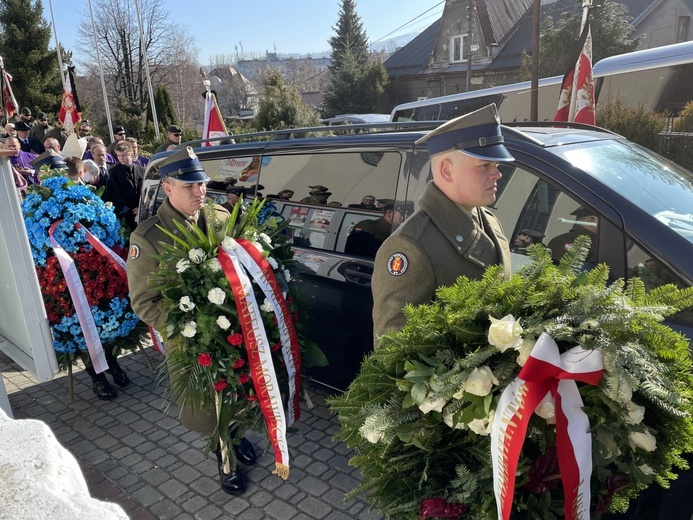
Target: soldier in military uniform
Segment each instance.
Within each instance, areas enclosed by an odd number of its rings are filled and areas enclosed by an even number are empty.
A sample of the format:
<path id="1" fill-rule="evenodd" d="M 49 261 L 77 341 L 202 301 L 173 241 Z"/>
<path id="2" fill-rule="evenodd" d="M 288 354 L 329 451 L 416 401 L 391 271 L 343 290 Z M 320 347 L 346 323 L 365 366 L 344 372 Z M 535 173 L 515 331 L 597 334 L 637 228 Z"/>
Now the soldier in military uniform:
<path id="1" fill-rule="evenodd" d="M 396 205 L 393 203 L 385 206 L 383 210 L 383 215 L 377 219 L 369 219 L 361 221 L 355 224 L 347 239 L 345 247 L 345 253 L 366 256 L 374 257 L 379 247 L 403 221 L 406 212 L 403 205 Z"/>
<path id="2" fill-rule="evenodd" d="M 158 262 L 153 256 L 162 253 L 162 243 L 172 243 L 171 238 L 161 231 L 160 227 L 172 233 L 178 232 L 174 222 L 181 224 L 191 231 L 194 223 L 206 232 L 208 224 L 201 210 L 205 203 L 207 175 L 190 147 L 186 147 L 168 157 L 159 170 L 162 181 L 162 188 L 167 196 L 156 214 L 138 226 L 130 238 L 130 251 L 127 262 L 127 272 L 132 308 L 140 319 L 157 330 L 165 330 L 167 314 L 158 306 L 163 294 L 148 285 L 147 279 L 158 268 Z M 178 402 L 182 425 L 207 436 L 212 435 L 216 422 L 215 414 L 195 410 Z M 223 472 L 220 456 L 217 449 L 221 487 L 227 493 L 236 495 L 244 492 L 246 487 L 245 477 L 239 468 L 227 474 Z M 245 464 L 254 464 L 256 457 L 252 445 L 244 438 L 240 445 L 234 446 L 237 459 Z M 230 215 L 222 206 L 216 205 L 216 215 L 219 222 L 226 223 Z"/>
<path id="3" fill-rule="evenodd" d="M 573 243 L 578 236 L 585 235 L 591 238 L 591 243 L 586 262 L 584 267 L 589 268 L 595 266 L 598 260 L 597 249 L 597 240 L 598 218 L 593 211 L 583 207 L 579 207 L 570 214 L 576 217 L 573 228 L 567 232 L 555 237 L 549 242 L 548 247 L 551 251 L 552 258 L 557 264 L 563 255 L 570 249 Z"/>
<path id="4" fill-rule="evenodd" d="M 327 204 L 327 200 L 332 194 L 327 187 L 320 185 L 316 185 L 314 186 L 309 186 L 310 189 L 309 196 L 304 198 L 300 200 L 301 203 L 320 204 Z"/>
<path id="5" fill-rule="evenodd" d="M 496 201 L 496 184 L 501 175 L 498 169 L 498 162 L 515 160 L 503 145 L 499 119 L 495 105 L 489 105 L 481 109 L 447 122 L 416 142 L 428 144 L 433 179 L 427 186 L 419 201 L 419 210 L 403 223 L 383 244 L 376 255 L 372 280 L 374 332 L 376 346 L 382 334 L 404 327 L 406 321 L 402 309 L 407 304 L 431 303 L 439 286 L 452 286 L 460 275 L 474 279 L 480 278 L 487 267 L 496 264 L 504 265 L 506 276 L 510 276 L 510 258 L 509 245 L 500 223 L 490 211 L 483 207 Z"/>

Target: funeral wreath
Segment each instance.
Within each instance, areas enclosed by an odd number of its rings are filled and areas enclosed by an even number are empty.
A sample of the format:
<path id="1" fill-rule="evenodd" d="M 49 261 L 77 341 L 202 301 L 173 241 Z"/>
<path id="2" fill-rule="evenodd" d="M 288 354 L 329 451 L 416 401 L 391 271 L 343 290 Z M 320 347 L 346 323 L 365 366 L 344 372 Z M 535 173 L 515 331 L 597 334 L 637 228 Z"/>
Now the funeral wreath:
<path id="1" fill-rule="evenodd" d="M 687 339 L 662 323 L 665 317 L 693 305 L 693 289 L 666 285 L 647 292 L 641 279 L 609 281 L 608 269 L 603 263 L 586 272 L 583 268 L 590 240 L 581 236 L 557 266 L 552 263 L 549 251 L 541 246 L 530 246 L 532 263 L 505 281 L 500 267 L 488 268 L 482 280 L 472 281 L 462 277 L 453 286 L 439 289 L 435 303 L 406 308 L 407 326 L 382 338 L 381 346 L 363 362 L 360 372 L 344 395 L 330 399 L 342 425 L 337 437 L 356 450 L 351 463 L 360 468 L 364 478 L 352 495 L 363 492 L 369 502 L 389 518 L 597 518 L 608 511 L 626 511 L 629 500 L 654 481 L 664 486 L 675 476 L 674 469 L 687 467 L 682 454 L 693 451 L 693 377 Z"/>

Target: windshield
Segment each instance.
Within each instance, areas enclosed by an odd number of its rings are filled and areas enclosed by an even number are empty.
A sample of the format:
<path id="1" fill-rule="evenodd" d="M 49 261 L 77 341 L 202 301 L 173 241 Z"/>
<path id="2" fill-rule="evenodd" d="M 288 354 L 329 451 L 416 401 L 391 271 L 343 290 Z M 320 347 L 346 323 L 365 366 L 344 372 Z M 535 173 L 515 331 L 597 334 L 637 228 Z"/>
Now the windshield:
<path id="1" fill-rule="evenodd" d="M 693 243 L 693 174 L 687 170 L 638 145 L 621 141 L 609 140 L 592 143 L 588 146 L 583 143 L 552 148 L 551 151 L 567 160 L 572 164 L 595 177 L 662 222 L 668 227 Z"/>

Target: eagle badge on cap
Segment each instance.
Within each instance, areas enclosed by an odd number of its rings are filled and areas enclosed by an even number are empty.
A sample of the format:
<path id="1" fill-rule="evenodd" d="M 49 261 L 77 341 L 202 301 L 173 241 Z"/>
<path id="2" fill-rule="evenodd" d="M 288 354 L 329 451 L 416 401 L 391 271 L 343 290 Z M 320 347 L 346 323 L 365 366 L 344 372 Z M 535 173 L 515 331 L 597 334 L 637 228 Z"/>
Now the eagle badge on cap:
<path id="1" fill-rule="evenodd" d="M 130 249 L 130 258 L 134 260 L 138 258 L 140 254 L 140 250 L 139 246 L 135 245 L 132 245 Z"/>
<path id="2" fill-rule="evenodd" d="M 387 264 L 387 268 L 389 273 L 394 276 L 399 276 L 405 273 L 408 267 L 409 262 L 407 257 L 402 253 L 393 253 L 389 258 Z"/>

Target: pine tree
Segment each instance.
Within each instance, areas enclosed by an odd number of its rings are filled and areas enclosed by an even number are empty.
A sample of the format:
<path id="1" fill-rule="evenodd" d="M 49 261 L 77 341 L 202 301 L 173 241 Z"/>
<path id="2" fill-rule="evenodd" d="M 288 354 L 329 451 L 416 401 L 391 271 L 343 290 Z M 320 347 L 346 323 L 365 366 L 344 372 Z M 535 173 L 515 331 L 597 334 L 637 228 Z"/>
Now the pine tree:
<path id="1" fill-rule="evenodd" d="M 252 123 L 253 127 L 258 130 L 270 130 L 311 126 L 315 126 L 319 123 L 314 113 L 303 101 L 297 89 L 284 84 L 281 74 L 276 71 L 270 71 L 264 82 L 264 93 L 260 101 L 259 109 Z"/>
<path id="2" fill-rule="evenodd" d="M 324 109 L 326 115 L 331 116 L 341 113 L 366 113 L 378 111 L 387 111 L 391 103 L 387 95 L 387 74 L 383 74 L 382 65 L 371 64 L 368 48 L 368 39 L 360 19 L 357 13 L 355 0 L 342 0 L 338 21 L 334 30 L 336 34 L 328 40 L 332 49 L 331 57 L 332 61 L 330 68 L 333 78 L 332 84 L 325 94 Z"/>
<path id="3" fill-rule="evenodd" d="M 164 131 L 167 126 L 173 124 L 177 124 L 178 120 L 176 116 L 171 97 L 165 85 L 159 84 L 154 91 L 154 102 L 156 110 L 158 123 L 161 131 Z M 153 117 L 150 102 L 147 105 L 147 114 L 146 116 L 147 122 L 153 122 Z"/>
<path id="4" fill-rule="evenodd" d="M 0 4 L 0 54 L 4 61 L 5 68 L 13 77 L 12 88 L 19 105 L 29 107 L 33 111 L 56 112 L 59 108 L 62 95 L 62 88 L 56 51 L 49 49 L 51 30 L 47 22 L 43 17 L 43 9 L 41 0 L 4 0 Z"/>

